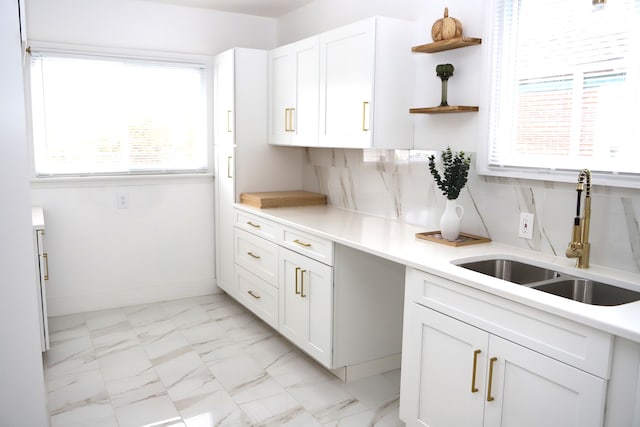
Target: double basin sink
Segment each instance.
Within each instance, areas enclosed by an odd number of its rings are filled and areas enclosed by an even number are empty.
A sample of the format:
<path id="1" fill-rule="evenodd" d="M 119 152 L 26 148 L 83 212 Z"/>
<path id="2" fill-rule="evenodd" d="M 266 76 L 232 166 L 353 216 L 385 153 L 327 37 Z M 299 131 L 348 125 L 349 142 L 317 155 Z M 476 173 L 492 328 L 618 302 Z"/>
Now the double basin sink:
<path id="1" fill-rule="evenodd" d="M 640 300 L 640 292 L 633 291 L 628 289 L 563 273 L 550 269 L 514 260 L 500 258 L 460 263 L 456 263 L 458 266 L 493 277 L 586 304 L 605 306 L 615 306 Z"/>

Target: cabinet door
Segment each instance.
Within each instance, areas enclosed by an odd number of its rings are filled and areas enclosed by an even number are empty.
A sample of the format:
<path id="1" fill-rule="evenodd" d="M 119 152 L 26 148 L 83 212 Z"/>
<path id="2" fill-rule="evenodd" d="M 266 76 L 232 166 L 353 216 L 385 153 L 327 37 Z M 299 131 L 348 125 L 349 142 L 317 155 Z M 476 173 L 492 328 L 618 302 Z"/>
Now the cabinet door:
<path id="1" fill-rule="evenodd" d="M 218 286 L 229 293 L 234 294 L 234 226 L 234 211 L 233 207 L 235 200 L 234 175 L 234 146 L 216 146 L 215 150 L 216 162 L 215 187 L 215 228 L 216 246 L 215 250 L 216 256 L 216 277 Z"/>
<path id="2" fill-rule="evenodd" d="M 331 368 L 332 359 L 333 295 L 333 268 L 318 262 L 292 251 L 279 247 L 280 278 L 279 331 L 306 352 L 326 367 Z"/>
<path id="3" fill-rule="evenodd" d="M 292 134 L 289 130 L 290 124 L 289 110 L 295 105 L 295 82 L 294 78 L 295 74 L 293 59 L 288 45 L 269 52 L 269 132 L 269 142 L 273 144 L 290 145 L 292 142 Z"/>
<path id="4" fill-rule="evenodd" d="M 235 117 L 235 99 L 234 95 L 235 91 L 235 52 L 233 49 L 223 52 L 215 57 L 214 72 L 214 133 L 215 137 L 214 141 L 216 145 L 234 145 Z"/>
<path id="5" fill-rule="evenodd" d="M 315 146 L 318 140 L 319 66 L 318 36 L 307 39 L 272 50 L 269 54 L 269 142 L 273 144 L 305 146 Z"/>
<path id="6" fill-rule="evenodd" d="M 375 48 L 375 19 L 370 19 L 321 34 L 320 39 L 320 119 L 319 146 L 366 148 L 371 147 L 373 95 Z"/>
<path id="7" fill-rule="evenodd" d="M 489 379 L 492 385 L 491 396 L 494 400 L 486 402 L 485 415 L 485 426 L 520 427 L 591 427 L 602 426 L 606 393 L 606 381 L 583 371 L 498 337 L 490 336 L 490 355 L 497 358 L 494 364 L 492 378 Z"/>
<path id="8" fill-rule="evenodd" d="M 41 335 L 41 350 L 45 351 L 50 348 L 49 337 L 48 316 L 46 290 L 46 283 L 49 274 L 48 255 L 45 250 L 45 232 L 42 228 L 36 231 L 36 243 L 38 266 L 37 291 L 39 307 L 39 311 Z"/>
<path id="9" fill-rule="evenodd" d="M 402 357 L 400 414 L 408 426 L 451 427 L 481 427 L 483 423 L 484 389 L 488 351 L 489 334 L 484 331 L 414 303 L 409 303 L 405 310 L 405 315 Z"/>

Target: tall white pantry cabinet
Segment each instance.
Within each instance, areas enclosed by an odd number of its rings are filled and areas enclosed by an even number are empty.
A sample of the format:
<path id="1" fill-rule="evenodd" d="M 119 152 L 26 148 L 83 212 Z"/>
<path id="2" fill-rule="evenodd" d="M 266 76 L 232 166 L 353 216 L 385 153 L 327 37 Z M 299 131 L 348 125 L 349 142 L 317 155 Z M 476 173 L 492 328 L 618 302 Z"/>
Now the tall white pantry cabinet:
<path id="1" fill-rule="evenodd" d="M 267 72 L 267 51 L 254 49 L 235 48 L 216 55 L 214 63 L 214 117 L 215 193 L 216 277 L 219 287 L 233 295 L 234 283 L 234 235 L 233 203 L 238 202 L 242 192 L 297 190 L 302 189 L 302 149 L 277 147 L 267 144 L 267 95 L 268 91 Z"/>

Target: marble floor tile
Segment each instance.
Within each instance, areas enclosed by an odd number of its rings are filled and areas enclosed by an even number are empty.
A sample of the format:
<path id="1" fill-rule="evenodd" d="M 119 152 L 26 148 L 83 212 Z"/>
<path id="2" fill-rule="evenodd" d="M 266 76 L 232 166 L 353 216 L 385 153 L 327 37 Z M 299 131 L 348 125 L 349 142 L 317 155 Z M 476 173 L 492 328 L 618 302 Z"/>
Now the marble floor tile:
<path id="1" fill-rule="evenodd" d="M 319 421 L 322 423 L 333 421 L 361 412 L 366 411 L 368 408 L 349 392 L 341 381 L 336 378 L 329 381 L 325 381 L 317 383 L 299 384 L 285 388 L 289 394 L 295 398 L 309 412 Z"/>
<path id="2" fill-rule="evenodd" d="M 142 347 L 139 346 L 112 353 L 98 359 L 98 363 L 104 377 L 108 381 L 132 377 L 138 375 L 144 374 L 147 370 L 152 369 L 152 363 Z"/>
<path id="3" fill-rule="evenodd" d="M 249 418 L 253 426 L 310 426 L 320 426 L 317 420 L 308 414 L 300 404 L 287 393 L 285 392 L 280 394 L 266 398 L 252 401 L 241 405 L 240 406 Z"/>
<path id="4" fill-rule="evenodd" d="M 47 383 L 49 413 L 51 417 L 51 423 L 53 427 L 77 424 L 90 424 L 94 421 L 112 417 L 113 411 L 104 381 L 100 371 L 95 370 L 74 375 L 69 375 L 52 380 Z"/>
<path id="5" fill-rule="evenodd" d="M 141 325 L 133 326 L 133 329 L 138 337 L 139 342 L 143 344 L 148 344 L 153 342 L 172 333 L 177 329 L 171 320 L 162 319 L 155 322 L 146 323 Z"/>
<path id="6" fill-rule="evenodd" d="M 77 373 L 92 371 L 98 369 L 98 367 L 92 341 L 89 335 L 52 342 L 50 349 L 44 353 L 44 359 L 45 373 L 48 378 L 54 378 Z"/>
<path id="7" fill-rule="evenodd" d="M 191 390 L 185 393 L 185 389 L 176 396 L 172 395 L 176 407 L 183 418 L 185 424 L 189 427 L 228 426 L 239 427 L 251 425 L 249 419 L 236 403 L 217 381 L 211 381 L 196 390 Z"/>
<path id="8" fill-rule="evenodd" d="M 403 425 L 398 416 L 400 377 L 399 370 L 345 384 L 226 294 L 220 294 L 51 318 L 51 349 L 43 355 L 52 427 L 88 427 L 165 426 L 208 427 L 302 426 L 349 427 L 354 426 L 399 427 Z"/>
<path id="9" fill-rule="evenodd" d="M 106 381 L 107 390 L 111 399 L 112 405 L 116 408 L 129 405 L 152 398 L 161 396 L 167 394 L 165 387 L 161 382 L 155 370 L 147 370 L 142 374 L 132 377 Z"/>
<path id="10" fill-rule="evenodd" d="M 278 334 L 272 334 L 256 341 L 246 342 L 242 343 L 243 350 L 253 358 L 263 369 L 267 369 L 287 355 L 295 350 L 294 345 L 289 341 Z"/>
<path id="11" fill-rule="evenodd" d="M 183 425 L 182 419 L 170 398 L 166 395 L 156 396 L 114 409 L 120 427 L 139 427 L 149 425 L 158 426 Z"/>

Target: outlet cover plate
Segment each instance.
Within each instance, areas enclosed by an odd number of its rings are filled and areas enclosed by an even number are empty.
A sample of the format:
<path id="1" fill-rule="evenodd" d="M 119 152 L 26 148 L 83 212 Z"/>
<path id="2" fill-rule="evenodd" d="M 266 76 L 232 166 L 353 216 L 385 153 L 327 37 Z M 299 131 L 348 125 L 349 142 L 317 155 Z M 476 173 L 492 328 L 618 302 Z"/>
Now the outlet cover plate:
<path id="1" fill-rule="evenodd" d="M 522 211 L 520 215 L 519 228 L 518 232 L 520 237 L 528 239 L 533 239 L 534 214 L 523 212 Z"/>

